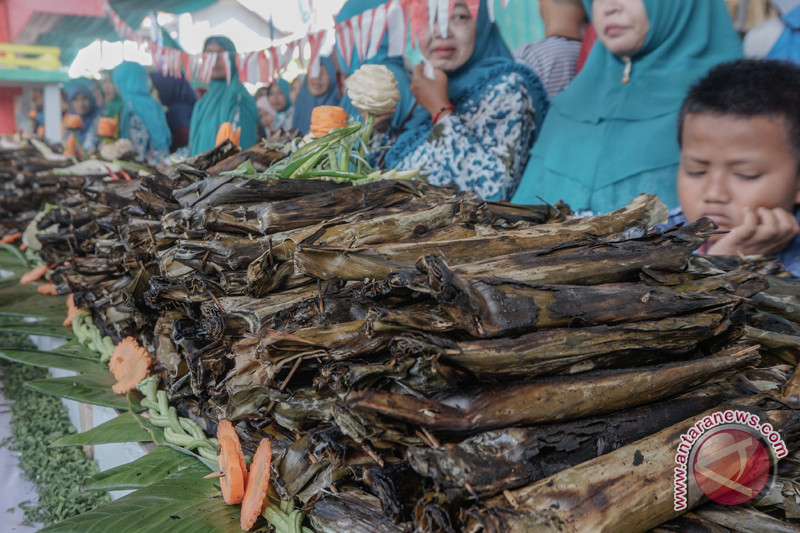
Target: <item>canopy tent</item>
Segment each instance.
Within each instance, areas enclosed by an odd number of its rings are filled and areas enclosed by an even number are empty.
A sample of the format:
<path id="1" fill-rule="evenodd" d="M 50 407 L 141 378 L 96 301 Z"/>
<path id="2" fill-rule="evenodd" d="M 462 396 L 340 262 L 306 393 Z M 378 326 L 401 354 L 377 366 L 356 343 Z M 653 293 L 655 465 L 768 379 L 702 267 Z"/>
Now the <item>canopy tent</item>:
<path id="1" fill-rule="evenodd" d="M 286 32 L 272 24 L 272 11 L 281 16 L 290 10 L 286 3 L 246 0 L 89 0 L 67 3 L 57 0 L 0 0 L 0 24 L 4 15 L 8 18 L 8 30 L 6 40 L 21 44 L 33 44 L 60 47 L 62 64 L 70 64 L 80 50 L 96 40 L 117 41 L 121 39 L 106 15 L 106 4 L 130 27 L 138 29 L 146 16 L 153 12 L 166 12 L 176 14 L 190 13 L 200 21 L 208 21 L 218 17 L 233 18 L 247 25 L 251 30 L 273 40 L 286 37 Z M 543 31 L 536 0 L 509 2 L 506 10 L 499 7 L 507 1 L 495 0 L 497 20 L 510 47 L 541 38 Z M 162 42 L 165 46 L 182 49 L 170 34 L 162 30 Z M 304 3 L 298 0 L 297 5 L 298 11 Z M 319 11 L 320 7 L 315 5 L 314 10 Z"/>
<path id="2" fill-rule="evenodd" d="M 91 0 L 84 2 L 66 2 L 55 0 L 0 0 L 0 7 L 6 15 L 9 27 L 8 40 L 20 44 L 33 44 L 59 47 L 61 51 L 61 61 L 65 64 L 71 63 L 78 51 L 98 39 L 112 41 L 121 40 L 108 19 L 105 8 L 106 4 L 132 28 L 139 28 L 144 18 L 152 12 L 165 12 L 177 14 L 192 13 L 205 10 L 222 1 L 214 0 Z M 251 11 L 243 9 L 242 19 L 246 14 L 250 24 L 261 29 L 269 23 Z M 176 49 L 181 47 L 167 32 L 162 30 L 162 43 Z M 277 29 L 278 36 L 283 37 L 285 33 Z"/>

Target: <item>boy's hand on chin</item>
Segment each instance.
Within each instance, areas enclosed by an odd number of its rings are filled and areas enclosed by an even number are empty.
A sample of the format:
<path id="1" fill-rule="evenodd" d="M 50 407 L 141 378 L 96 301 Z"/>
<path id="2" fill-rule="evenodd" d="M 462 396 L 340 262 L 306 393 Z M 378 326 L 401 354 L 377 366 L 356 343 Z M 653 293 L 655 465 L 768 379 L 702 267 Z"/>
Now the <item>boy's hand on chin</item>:
<path id="1" fill-rule="evenodd" d="M 745 210 L 743 223 L 724 236 L 709 249 L 709 254 L 722 255 L 773 255 L 781 252 L 800 230 L 796 217 L 782 208 L 768 208 L 760 207 L 755 211 Z"/>

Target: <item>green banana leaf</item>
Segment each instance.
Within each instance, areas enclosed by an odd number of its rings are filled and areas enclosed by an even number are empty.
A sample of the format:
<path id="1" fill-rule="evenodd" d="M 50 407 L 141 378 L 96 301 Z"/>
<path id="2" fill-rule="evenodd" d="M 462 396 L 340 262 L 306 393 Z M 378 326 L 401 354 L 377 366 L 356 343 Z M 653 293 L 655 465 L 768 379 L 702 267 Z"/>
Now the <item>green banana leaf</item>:
<path id="1" fill-rule="evenodd" d="M 16 283 L 10 286 L 6 285 L 0 293 L 0 314 L 7 316 L 26 316 L 47 318 L 62 324 L 67 312 L 66 303 L 66 296 L 45 295 L 38 293 L 36 283 L 21 285 Z"/>
<path id="2" fill-rule="evenodd" d="M 100 357 L 98 353 L 81 344 L 76 340 L 72 340 L 55 349 L 47 352 L 56 355 L 85 359 L 95 361 L 99 361 Z M 104 363 L 103 367 L 108 367 Z"/>
<path id="3" fill-rule="evenodd" d="M 147 531 L 194 532 L 214 533 L 219 532 L 240 532 L 240 506 L 228 505 L 224 503 L 219 490 L 219 481 L 202 479 L 210 470 L 197 461 L 164 478 L 104 506 L 44 528 L 41 533 L 139 533 Z"/>
<path id="4" fill-rule="evenodd" d="M 20 349 L 0 348 L 0 357 L 7 360 L 34 366 L 49 368 L 56 368 L 73 371 L 79 373 L 108 373 L 108 366 L 99 362 L 99 356 L 95 355 L 95 359 L 91 360 L 87 358 L 65 355 L 58 353 L 25 349 Z"/>
<path id="5" fill-rule="evenodd" d="M 0 332 L 47 336 L 70 339 L 74 338 L 72 329 L 63 327 L 61 321 L 53 321 L 45 319 L 37 322 L 26 322 L 21 320 L 17 322 L 4 322 L 0 328 Z"/>
<path id="6" fill-rule="evenodd" d="M 18 247 L 8 244 L 0 244 L 0 269 L 12 271 L 19 276 L 30 268 L 28 262 Z"/>
<path id="7" fill-rule="evenodd" d="M 183 470 L 198 463 L 197 459 L 192 456 L 174 449 L 168 446 L 158 446 L 147 455 L 127 464 L 123 465 L 96 474 L 84 480 L 83 490 L 98 490 L 102 491 L 125 490 L 133 490 L 148 486 L 163 479 L 172 474 Z"/>
<path id="8" fill-rule="evenodd" d="M 131 412 L 124 412 L 117 417 L 84 432 L 67 435 L 58 439 L 50 445 L 54 447 L 82 445 L 93 445 L 128 442 L 152 442 L 155 436 L 160 435 L 163 442 L 163 430 L 152 426 L 140 417 L 135 417 Z"/>
<path id="9" fill-rule="evenodd" d="M 128 397 L 130 399 L 130 407 L 136 411 L 142 410 L 139 400 L 139 394 L 126 396 L 116 394 L 110 389 L 115 382 L 113 375 L 109 373 L 85 374 L 66 377 L 35 380 L 26 382 L 24 386 L 30 390 L 90 404 L 110 407 L 127 411 L 129 407 Z"/>

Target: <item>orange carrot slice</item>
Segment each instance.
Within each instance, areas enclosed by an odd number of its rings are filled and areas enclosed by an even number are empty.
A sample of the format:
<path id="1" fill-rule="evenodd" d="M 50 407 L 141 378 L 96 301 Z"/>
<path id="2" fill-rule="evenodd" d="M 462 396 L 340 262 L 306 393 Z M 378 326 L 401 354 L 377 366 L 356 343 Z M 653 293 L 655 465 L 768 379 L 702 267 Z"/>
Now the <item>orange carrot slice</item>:
<path id="1" fill-rule="evenodd" d="M 318 138 L 328 134 L 333 130 L 342 128 L 347 126 L 347 122 L 349 115 L 346 110 L 338 106 L 323 105 L 312 108 L 310 130 L 314 137 Z"/>
<path id="2" fill-rule="evenodd" d="M 52 295 L 58 295 L 56 283 L 49 282 L 47 283 L 41 284 L 37 287 L 37 291 L 41 294 Z"/>
<path id="3" fill-rule="evenodd" d="M 271 452 L 271 444 L 268 438 L 263 438 L 254 456 L 251 464 L 241 509 L 240 523 L 242 530 L 249 531 L 262 513 L 269 484 L 272 453 Z"/>
<path id="4" fill-rule="evenodd" d="M 28 284 L 32 282 L 37 281 L 45 275 L 49 268 L 47 265 L 41 265 L 34 268 L 30 271 L 25 273 L 20 280 L 20 284 Z"/>
<path id="5" fill-rule="evenodd" d="M 218 442 L 227 437 L 234 439 L 239 464 L 243 473 L 243 480 L 245 484 L 247 482 L 248 472 L 241 446 L 240 439 L 231 422 L 225 419 L 219 421 L 217 433 Z"/>
<path id="6" fill-rule="evenodd" d="M 242 502 L 245 490 L 245 472 L 242 468 L 238 458 L 241 454 L 238 444 L 232 437 L 228 436 L 218 439 L 219 449 L 218 458 L 221 474 L 220 481 L 221 489 L 224 501 L 228 504 L 237 504 Z"/>
<path id="7" fill-rule="evenodd" d="M 20 232 L 15 232 L 17 233 L 13 233 L 5 235 L 0 241 L 1 244 L 6 244 L 14 242 L 22 237 L 22 233 Z"/>
<path id="8" fill-rule="evenodd" d="M 23 243 L 24 244 L 20 244 L 19 247 L 20 251 L 24 251 L 27 250 L 28 246 L 27 245 Z"/>
<path id="9" fill-rule="evenodd" d="M 83 311 L 88 311 L 83 308 L 77 308 L 74 302 L 74 294 L 71 293 L 67 299 L 67 316 L 64 322 L 63 321 L 63 326 L 67 327 L 71 326 L 74 318 L 77 314 Z"/>
<path id="10" fill-rule="evenodd" d="M 80 115 L 71 115 L 66 116 L 64 120 L 66 128 L 71 129 L 80 129 L 83 127 L 84 123 Z"/>
<path id="11" fill-rule="evenodd" d="M 138 344 L 138 342 L 132 337 L 125 337 L 115 348 L 109 361 L 109 369 L 114 375 L 117 381 L 112 387 L 113 391 L 118 394 L 125 394 L 134 389 L 139 382 L 149 375 L 149 367 L 152 361 L 148 352 Z"/>

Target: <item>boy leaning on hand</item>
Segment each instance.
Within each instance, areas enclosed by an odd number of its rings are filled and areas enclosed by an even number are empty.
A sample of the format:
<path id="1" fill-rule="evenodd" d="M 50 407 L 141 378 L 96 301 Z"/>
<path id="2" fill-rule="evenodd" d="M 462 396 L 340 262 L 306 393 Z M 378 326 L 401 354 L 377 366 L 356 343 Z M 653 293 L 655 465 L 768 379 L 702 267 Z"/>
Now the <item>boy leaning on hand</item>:
<path id="1" fill-rule="evenodd" d="M 690 90 L 681 108 L 679 131 L 681 155 L 677 185 L 681 208 L 673 213 L 670 222 L 695 221 L 702 217 L 711 218 L 726 234 L 714 234 L 698 252 L 721 255 L 778 255 L 784 266 L 795 278 L 800 276 L 800 116 L 800 67 L 784 62 L 765 60 L 740 60 L 715 67 Z"/>

